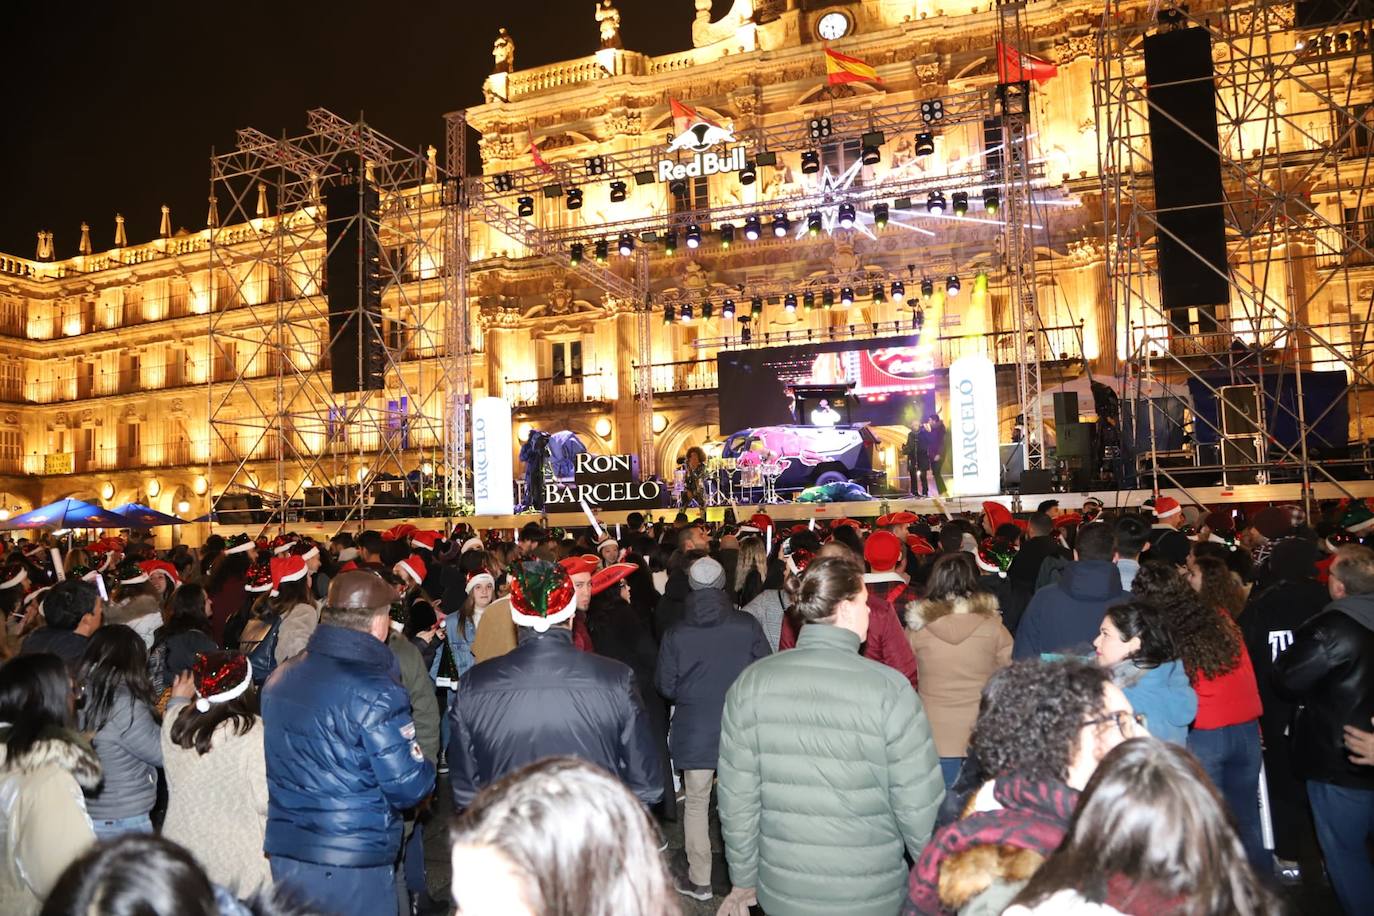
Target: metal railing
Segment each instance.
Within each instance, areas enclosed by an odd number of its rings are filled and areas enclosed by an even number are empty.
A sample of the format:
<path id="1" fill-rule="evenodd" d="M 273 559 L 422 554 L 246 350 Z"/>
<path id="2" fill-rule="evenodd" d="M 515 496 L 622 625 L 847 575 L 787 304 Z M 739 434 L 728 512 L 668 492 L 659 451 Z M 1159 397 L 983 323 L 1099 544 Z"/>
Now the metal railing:
<path id="1" fill-rule="evenodd" d="M 717 360 L 713 358 L 657 363 L 650 365 L 652 389 L 656 395 L 670 395 L 677 392 L 689 392 L 711 390 L 718 387 Z M 636 393 L 639 392 L 638 376 L 636 372 Z"/>
<path id="2" fill-rule="evenodd" d="M 591 373 L 580 376 L 566 376 L 516 380 L 505 379 L 504 388 L 506 400 L 515 408 L 566 405 L 604 401 L 614 397 L 615 391 L 606 392 L 605 384 L 610 378 L 600 373 Z"/>

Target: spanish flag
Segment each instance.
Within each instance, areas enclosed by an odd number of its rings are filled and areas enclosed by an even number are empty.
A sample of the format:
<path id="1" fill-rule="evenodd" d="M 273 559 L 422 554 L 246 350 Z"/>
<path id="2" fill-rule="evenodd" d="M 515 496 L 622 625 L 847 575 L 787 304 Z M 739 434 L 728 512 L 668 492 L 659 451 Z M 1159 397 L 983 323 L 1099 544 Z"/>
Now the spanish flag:
<path id="1" fill-rule="evenodd" d="M 996 43 L 999 83 L 1012 83 L 1032 80 L 1040 84 L 1057 75 L 1057 67 L 1054 63 L 1024 52 L 1019 52 L 1000 42 Z"/>
<path id="2" fill-rule="evenodd" d="M 670 97 L 670 107 L 674 123 L 674 129 L 675 135 L 681 135 L 690 129 L 693 125 L 701 123 L 716 127 L 720 126 L 710 119 L 700 114 L 694 107 Z"/>
<path id="3" fill-rule="evenodd" d="M 882 82 L 874 67 L 856 58 L 825 48 L 824 52 L 828 86 L 852 82 Z"/>

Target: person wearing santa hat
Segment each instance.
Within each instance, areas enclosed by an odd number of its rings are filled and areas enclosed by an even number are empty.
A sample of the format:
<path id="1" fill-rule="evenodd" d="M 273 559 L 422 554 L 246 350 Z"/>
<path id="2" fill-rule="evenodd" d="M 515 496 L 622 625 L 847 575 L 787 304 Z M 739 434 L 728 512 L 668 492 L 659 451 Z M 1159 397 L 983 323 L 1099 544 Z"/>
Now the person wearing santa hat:
<path id="1" fill-rule="evenodd" d="M 560 565 L 536 560 L 516 567 L 511 578 L 511 617 L 521 630 L 518 647 L 500 658 L 474 667 L 463 676 L 450 715 L 451 742 L 462 752 L 450 755 L 450 779 L 455 810 L 467 808 L 479 790 L 515 770 L 546 756 L 576 756 L 616 774 L 645 805 L 657 804 L 664 795 L 662 764 L 630 669 L 621 662 L 577 650 L 572 643 L 572 624 L 579 598 L 568 572 Z"/>
<path id="2" fill-rule="evenodd" d="M 591 581 L 593 575 L 600 566 L 596 555 L 583 554 L 566 558 L 560 561 L 560 565 L 566 570 L 574 587 L 577 598 L 577 606 L 572 628 L 574 645 L 583 651 L 593 653 L 594 649 L 590 634 L 587 629 L 586 616 L 592 596 Z"/>
<path id="3" fill-rule="evenodd" d="M 398 680 L 396 655 L 387 646 L 393 593 L 377 573 L 355 569 L 334 578 L 320 623 L 304 652 L 280 665 L 261 693 L 269 809 L 264 846 L 275 883 L 296 894 L 305 905 L 346 916 L 370 916 L 397 911 L 397 895 L 394 868 L 401 850 L 403 811 L 417 806 L 433 789 L 436 769 L 417 742 L 410 695 Z"/>
<path id="4" fill-rule="evenodd" d="M 149 574 L 132 561 L 125 561 L 115 571 L 116 584 L 111 595 L 112 599 L 106 613 L 106 623 L 127 625 L 134 629 L 144 641 L 145 648 L 151 648 L 155 631 L 163 624 L 163 605 L 158 587 L 149 581 Z"/>
<path id="5" fill-rule="evenodd" d="M 599 559 L 599 566 L 603 568 L 608 567 L 620 561 L 621 555 L 620 544 L 608 531 L 597 544 L 597 555 Z"/>

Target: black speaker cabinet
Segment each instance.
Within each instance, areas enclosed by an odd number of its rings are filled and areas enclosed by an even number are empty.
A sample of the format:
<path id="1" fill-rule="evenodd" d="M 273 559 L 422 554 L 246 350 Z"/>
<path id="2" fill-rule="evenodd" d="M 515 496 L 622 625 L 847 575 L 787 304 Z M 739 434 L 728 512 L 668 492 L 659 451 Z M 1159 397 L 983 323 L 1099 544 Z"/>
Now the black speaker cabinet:
<path id="1" fill-rule="evenodd" d="M 1027 494 L 1042 494 L 1054 492 L 1053 471 L 1041 469 L 1039 470 L 1024 470 L 1021 475 L 1020 484 L 1020 492 Z"/>
<path id="2" fill-rule="evenodd" d="M 1056 428 L 1079 422 L 1079 409 L 1078 394 L 1074 392 L 1054 392 L 1052 396 Z"/>
<path id="3" fill-rule="evenodd" d="M 379 390 L 384 387 L 385 353 L 382 335 L 381 286 L 381 253 L 378 231 L 380 200 L 376 189 L 360 181 L 331 185 L 325 192 L 327 215 L 326 294 L 329 312 L 331 390 L 336 393 Z"/>
<path id="4" fill-rule="evenodd" d="M 1260 433 L 1260 407 L 1258 385 L 1225 385 L 1218 390 L 1220 415 L 1220 423 L 1222 435 L 1228 437 L 1252 437 Z"/>
<path id="5" fill-rule="evenodd" d="M 1074 422 L 1056 425 L 1056 457 L 1062 459 L 1086 459 L 1090 457 L 1091 451 L 1091 438 L 1092 428 L 1091 424 Z"/>
<path id="6" fill-rule="evenodd" d="M 1261 454 L 1258 437 L 1250 437 L 1225 438 L 1221 439 L 1221 452 L 1223 467 L 1223 483 L 1229 486 L 1258 483 L 1258 465 L 1261 459 Z M 1239 465 L 1248 465 L 1251 467 L 1235 467 Z"/>

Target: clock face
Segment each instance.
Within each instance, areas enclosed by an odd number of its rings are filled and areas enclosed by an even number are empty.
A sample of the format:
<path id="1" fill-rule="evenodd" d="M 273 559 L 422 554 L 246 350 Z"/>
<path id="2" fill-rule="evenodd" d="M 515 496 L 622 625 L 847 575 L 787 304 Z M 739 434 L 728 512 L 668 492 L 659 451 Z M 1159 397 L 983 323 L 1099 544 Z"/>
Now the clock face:
<path id="1" fill-rule="evenodd" d="M 824 40 L 836 40 L 845 36 L 850 31 L 850 23 L 848 18 L 843 12 L 830 12 L 821 17 L 817 24 L 817 33 Z"/>

